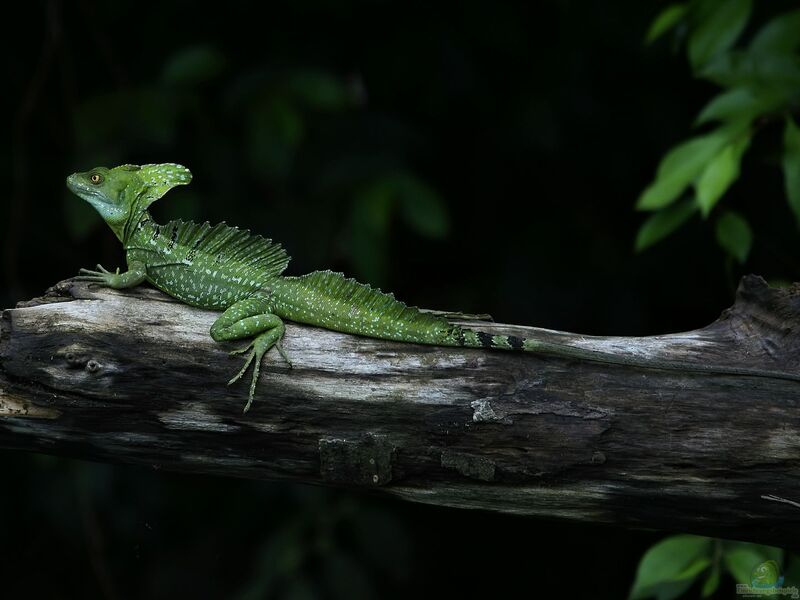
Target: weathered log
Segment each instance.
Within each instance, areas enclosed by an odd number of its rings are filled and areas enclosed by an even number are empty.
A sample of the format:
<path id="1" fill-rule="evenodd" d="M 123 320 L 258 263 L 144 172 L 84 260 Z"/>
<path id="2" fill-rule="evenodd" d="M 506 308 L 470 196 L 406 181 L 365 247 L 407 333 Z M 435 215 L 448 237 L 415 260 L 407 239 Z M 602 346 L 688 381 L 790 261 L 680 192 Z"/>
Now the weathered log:
<path id="1" fill-rule="evenodd" d="M 646 369 L 519 353 L 431 347 L 374 340 L 289 324 L 284 345 L 295 366 L 291 369 L 273 352 L 265 359 L 254 407 L 243 415 L 248 383 L 224 384 L 241 363 L 225 354 L 237 345 L 215 344 L 207 333 L 216 313 L 189 308 L 150 288 L 114 292 L 68 281 L 53 287 L 44 297 L 4 311 L 0 323 L 0 446 L 100 460 L 152 465 L 180 471 L 300 481 L 377 489 L 411 500 L 442 505 L 696 533 L 795 547 L 800 539 L 800 383 L 786 379 Z M 473 328 L 521 335 L 627 355 L 800 374 L 800 287 L 773 289 L 757 276 L 743 278 L 734 306 L 705 328 L 685 333 L 639 338 L 588 337 L 540 329 L 472 321 Z"/>

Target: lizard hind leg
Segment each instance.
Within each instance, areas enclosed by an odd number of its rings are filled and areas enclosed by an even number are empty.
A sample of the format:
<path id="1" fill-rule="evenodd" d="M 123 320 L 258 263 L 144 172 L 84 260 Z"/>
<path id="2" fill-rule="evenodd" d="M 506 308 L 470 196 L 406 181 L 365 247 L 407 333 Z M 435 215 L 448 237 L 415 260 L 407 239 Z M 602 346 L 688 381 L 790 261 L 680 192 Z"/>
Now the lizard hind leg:
<path id="1" fill-rule="evenodd" d="M 245 347 L 230 353 L 233 354 L 246 354 L 244 366 L 228 383 L 229 385 L 237 381 L 244 375 L 252 363 L 253 373 L 247 401 L 243 412 L 248 411 L 253 401 L 262 359 L 268 350 L 274 346 L 278 349 L 281 355 L 287 358 L 280 344 L 285 331 L 285 326 L 280 318 L 270 312 L 269 299 L 266 294 L 257 294 L 231 305 L 211 326 L 211 336 L 216 341 L 227 341 L 255 336 L 253 340 Z"/>
<path id="2" fill-rule="evenodd" d="M 253 372 L 248 396 L 248 400 L 244 408 L 244 412 L 248 411 L 253 401 L 257 382 L 259 377 L 261 361 L 264 355 L 271 347 L 278 345 L 280 340 L 284 333 L 284 327 L 281 322 L 280 324 L 271 329 L 260 334 L 247 346 L 244 349 L 234 352 L 239 353 L 247 352 L 244 365 L 236 375 L 228 381 L 228 385 L 232 384 L 237 381 L 245 374 L 251 363 L 253 364 Z"/>

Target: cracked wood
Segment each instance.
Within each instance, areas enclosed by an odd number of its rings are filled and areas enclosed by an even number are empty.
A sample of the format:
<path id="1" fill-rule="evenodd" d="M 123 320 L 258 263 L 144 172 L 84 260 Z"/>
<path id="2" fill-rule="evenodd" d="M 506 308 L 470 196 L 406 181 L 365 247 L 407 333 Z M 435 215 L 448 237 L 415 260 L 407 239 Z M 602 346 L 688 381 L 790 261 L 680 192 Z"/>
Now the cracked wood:
<path id="1" fill-rule="evenodd" d="M 706 534 L 790 546 L 800 541 L 800 383 L 760 377 L 671 372 L 477 349 L 443 348 L 388 342 L 288 324 L 285 346 L 295 365 L 291 370 L 273 353 L 266 358 L 253 409 L 242 416 L 247 385 L 224 385 L 239 365 L 225 353 L 238 345 L 213 343 L 207 332 L 218 313 L 189 308 L 148 287 L 121 292 L 64 281 L 44 296 L 3 312 L 0 322 L 0 446 L 101 460 L 159 466 L 175 470 L 258 478 L 283 479 L 376 489 L 412 500 L 443 505 Z M 650 337 L 593 337 L 471 320 L 474 329 L 532 337 L 608 352 L 800 373 L 800 285 L 787 290 L 771 289 L 759 277 L 743 278 L 735 304 L 707 327 L 691 332 Z"/>

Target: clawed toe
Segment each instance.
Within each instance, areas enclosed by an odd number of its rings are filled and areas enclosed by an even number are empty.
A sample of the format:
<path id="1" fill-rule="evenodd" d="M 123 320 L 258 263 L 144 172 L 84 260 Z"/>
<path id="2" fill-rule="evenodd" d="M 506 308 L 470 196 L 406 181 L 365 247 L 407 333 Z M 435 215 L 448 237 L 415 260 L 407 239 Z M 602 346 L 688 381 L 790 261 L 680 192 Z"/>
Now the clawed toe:
<path id="1" fill-rule="evenodd" d="M 229 351 L 229 355 L 245 355 L 243 365 L 236 375 L 229 380 L 229 385 L 241 380 L 252 364 L 252 370 L 247 402 L 244 408 L 244 412 L 248 411 L 253 403 L 259 378 L 262 359 L 274 345 L 291 369 L 291 363 L 280 344 L 281 339 L 285 330 L 280 318 L 267 312 L 254 314 L 258 319 L 248 321 L 251 317 L 244 317 L 240 314 L 230 315 L 230 308 L 212 325 L 211 334 L 216 341 L 226 341 L 246 337 L 243 331 L 231 331 L 232 325 L 227 321 L 244 324 L 248 327 L 256 329 L 254 339 L 244 347 Z M 265 307 L 259 306 L 245 306 L 248 313 Z"/>
<path id="2" fill-rule="evenodd" d="M 105 278 L 95 275 L 80 275 L 75 277 L 74 276 L 74 281 L 81 282 L 89 284 L 87 287 L 103 286 L 106 282 Z"/>
<path id="3" fill-rule="evenodd" d="M 233 350 L 229 352 L 229 355 L 233 356 L 241 354 L 243 354 L 249 350 L 252 349 L 254 344 L 251 341 L 251 343 L 245 346 L 238 349 Z"/>
<path id="4" fill-rule="evenodd" d="M 243 366 L 237 374 L 233 378 L 229 380 L 228 385 L 232 384 L 239 380 L 244 374 L 252 362 L 255 356 L 255 349 L 248 354 L 248 355 Z"/>
<path id="5" fill-rule="evenodd" d="M 287 364 L 290 369 L 293 368 L 293 365 L 287 354 L 283 348 L 281 343 L 279 342 L 274 345 L 283 359 Z"/>
<path id="6" fill-rule="evenodd" d="M 74 278 L 76 281 L 89 283 L 90 287 L 93 285 L 97 285 L 101 286 L 107 284 L 107 276 L 105 270 L 101 271 L 98 271 L 82 268 L 79 271 L 79 275 Z M 102 268 L 99 264 L 97 268 Z"/>

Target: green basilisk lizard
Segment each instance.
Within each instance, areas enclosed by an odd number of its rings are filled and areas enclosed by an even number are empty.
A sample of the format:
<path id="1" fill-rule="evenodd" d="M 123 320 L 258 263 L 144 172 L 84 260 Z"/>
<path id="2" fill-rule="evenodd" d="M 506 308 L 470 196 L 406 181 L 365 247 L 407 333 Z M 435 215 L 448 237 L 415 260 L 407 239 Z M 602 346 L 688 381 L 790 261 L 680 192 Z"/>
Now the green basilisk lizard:
<path id="1" fill-rule="evenodd" d="M 285 330 L 283 319 L 348 333 L 389 340 L 443 346 L 528 351 L 569 358 L 645 368 L 783 378 L 800 381 L 800 375 L 731 367 L 649 359 L 627 355 L 618 355 L 529 338 L 479 332 L 451 323 L 444 318 L 405 305 L 390 295 L 331 271 L 317 271 L 301 276 L 282 276 L 290 257 L 280 245 L 258 235 L 222 223 L 213 226 L 177 220 L 161 225 L 154 222 L 147 208 L 175 186 L 188 184 L 192 177 L 188 169 L 177 164 L 124 165 L 110 169 L 101 167 L 68 176 L 67 187 L 95 208 L 122 243 L 126 254 L 128 271 L 111 273 L 98 264 L 96 270 L 81 269 L 77 279 L 117 289 L 131 287 L 146 281 L 186 304 L 224 312 L 211 326 L 210 335 L 216 341 L 254 338 L 245 348 L 233 352 L 246 354 L 243 367 L 228 383 L 238 381 L 252 363 L 254 367 L 245 412 L 252 406 L 262 358 L 272 346 L 291 364 L 280 344 Z"/>

